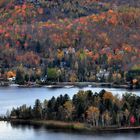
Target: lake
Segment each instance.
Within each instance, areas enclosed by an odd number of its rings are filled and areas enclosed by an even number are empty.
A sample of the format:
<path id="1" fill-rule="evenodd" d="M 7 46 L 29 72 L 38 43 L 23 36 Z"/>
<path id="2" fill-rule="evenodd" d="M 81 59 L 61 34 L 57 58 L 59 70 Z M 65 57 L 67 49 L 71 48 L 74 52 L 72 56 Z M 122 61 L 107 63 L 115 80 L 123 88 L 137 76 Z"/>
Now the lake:
<path id="1" fill-rule="evenodd" d="M 12 109 L 12 107 L 16 107 L 25 104 L 33 106 L 36 99 L 40 99 L 42 101 L 45 99 L 49 99 L 53 96 L 57 97 L 58 96 L 61 94 L 63 95 L 67 93 L 71 98 L 75 94 L 80 90 L 91 90 L 94 92 L 99 92 L 104 89 L 113 93 L 113 94 L 117 94 L 121 96 L 122 94 L 127 92 L 131 92 L 135 94 L 140 95 L 140 90 L 136 90 L 130 91 L 125 89 L 115 88 L 110 88 L 92 87 L 87 87 L 81 88 L 75 87 L 69 88 L 63 87 L 65 88 L 50 88 L 46 87 L 36 88 L 28 88 L 10 87 L 0 87 L 0 115 L 5 114 L 7 111 Z"/>
<path id="2" fill-rule="evenodd" d="M 30 126 L 26 125 L 27 126 L 21 125 L 11 125 L 10 123 L 6 122 L 0 122 L 0 140 L 139 140 L 140 138 L 140 133 L 133 133 L 135 132 L 127 133 L 110 133 L 86 135 L 86 134 L 66 132 L 51 130 L 45 129 L 44 127 L 40 127 L 40 128 L 34 126 Z"/>

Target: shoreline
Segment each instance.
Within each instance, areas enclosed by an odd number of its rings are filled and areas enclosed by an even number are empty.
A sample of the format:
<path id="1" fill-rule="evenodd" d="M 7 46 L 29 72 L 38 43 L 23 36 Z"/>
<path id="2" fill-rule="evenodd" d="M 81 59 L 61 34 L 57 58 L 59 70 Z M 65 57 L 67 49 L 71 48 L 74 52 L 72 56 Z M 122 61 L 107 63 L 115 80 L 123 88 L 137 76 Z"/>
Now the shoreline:
<path id="1" fill-rule="evenodd" d="M 96 87 L 111 88 L 122 88 L 131 90 L 136 89 L 140 89 L 140 87 L 136 88 L 135 87 L 131 88 L 130 87 L 129 85 L 125 84 L 118 85 L 116 84 L 110 83 L 106 83 L 90 82 L 58 82 L 60 83 L 56 82 L 54 83 L 44 84 L 44 85 L 33 83 L 35 84 L 28 84 L 22 85 L 14 84 L 4 85 L 6 86 L 0 85 L 0 87 L 12 87 L 27 88 L 39 88 L 43 87 L 52 88 L 69 88 L 76 87 L 80 88 L 89 87 Z"/>
<path id="2" fill-rule="evenodd" d="M 28 120 L 16 119 L 13 119 L 9 120 L 0 120 L 1 121 L 6 121 L 11 123 L 11 124 L 16 126 L 21 125 L 25 125 L 29 126 L 28 125 L 32 126 L 45 127 L 43 128 L 54 130 L 68 132 L 77 133 L 75 132 L 80 133 L 88 134 L 103 133 L 123 133 L 136 132 L 140 132 L 140 126 L 121 127 L 114 126 L 106 127 L 92 127 L 90 128 L 86 126 L 85 125 L 84 123 L 74 122 L 54 121 L 56 120 Z"/>

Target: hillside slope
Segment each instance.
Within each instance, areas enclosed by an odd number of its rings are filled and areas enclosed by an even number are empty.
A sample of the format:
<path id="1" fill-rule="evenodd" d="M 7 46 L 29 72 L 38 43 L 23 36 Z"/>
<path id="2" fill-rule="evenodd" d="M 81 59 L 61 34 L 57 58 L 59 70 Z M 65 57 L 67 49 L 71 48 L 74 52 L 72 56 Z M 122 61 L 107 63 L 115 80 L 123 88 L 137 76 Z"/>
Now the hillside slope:
<path id="1" fill-rule="evenodd" d="M 137 1 L 137 5 L 131 1 L 124 1 L 114 0 L 110 1 L 106 0 L 87 0 L 83 2 L 82 0 L 67 0 L 49 1 L 45 0 L 39 1 L 30 0 L 26 1 L 18 0 L 8 0 L 0 2 L 0 8 L 0 60 L 1 73 L 5 73 L 10 70 L 15 72 L 22 63 L 25 75 L 30 75 L 28 72 L 29 68 L 33 72 L 33 67 L 39 71 L 38 77 L 44 76 L 44 69 L 49 68 L 54 68 L 61 73 L 61 80 L 63 79 L 64 73 L 68 74 L 64 81 L 69 81 L 76 80 L 81 81 L 85 80 L 89 81 L 90 80 L 94 81 L 98 72 L 102 69 L 106 69 L 111 74 L 121 74 L 140 64 L 140 14 L 139 1 Z M 72 78 L 71 75 L 75 75 Z"/>

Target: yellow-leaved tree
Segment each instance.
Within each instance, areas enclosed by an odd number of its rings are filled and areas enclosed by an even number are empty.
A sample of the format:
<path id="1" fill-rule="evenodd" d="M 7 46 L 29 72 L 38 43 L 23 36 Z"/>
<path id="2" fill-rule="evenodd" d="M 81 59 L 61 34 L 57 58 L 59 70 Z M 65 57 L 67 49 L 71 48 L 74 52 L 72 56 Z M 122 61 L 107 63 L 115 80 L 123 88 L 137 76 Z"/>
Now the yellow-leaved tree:
<path id="1" fill-rule="evenodd" d="M 100 112 L 98 108 L 93 106 L 90 106 L 86 112 L 88 121 L 91 122 L 93 126 L 97 126 L 98 127 L 99 123 L 98 125 Z"/>
<path id="2" fill-rule="evenodd" d="M 63 106 L 64 106 L 65 115 L 65 119 L 72 120 L 72 114 L 74 110 L 75 109 L 73 104 L 72 101 L 66 101 Z"/>

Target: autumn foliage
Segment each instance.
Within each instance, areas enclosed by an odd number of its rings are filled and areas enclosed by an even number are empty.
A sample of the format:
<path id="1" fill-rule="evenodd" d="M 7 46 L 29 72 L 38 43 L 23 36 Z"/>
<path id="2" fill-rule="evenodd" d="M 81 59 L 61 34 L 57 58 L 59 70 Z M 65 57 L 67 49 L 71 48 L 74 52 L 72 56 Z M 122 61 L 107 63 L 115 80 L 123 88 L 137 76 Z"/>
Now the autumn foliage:
<path id="1" fill-rule="evenodd" d="M 139 8 L 130 7 L 122 6 L 119 0 L 120 4 L 116 5 L 116 8 L 113 8 L 109 2 L 107 3 L 100 0 L 73 1 L 73 4 L 71 2 L 63 3 L 59 3 L 51 1 L 42 1 L 38 6 L 36 3 L 24 2 L 20 4 L 15 2 L 14 0 L 9 2 L 8 0 L 6 1 L 1 1 L 2 8 L 0 10 L 0 48 L 1 54 L 0 58 L 2 63 L 1 65 L 11 70 L 14 66 L 16 67 L 22 63 L 25 67 L 41 67 L 45 65 L 49 67 L 60 67 L 61 63 L 65 63 L 65 69 L 71 68 L 74 76 L 83 68 L 81 75 L 88 69 L 90 71 L 94 70 L 97 72 L 98 67 L 106 67 L 111 68 L 113 65 L 112 75 L 116 71 L 125 71 L 129 70 L 134 63 L 139 63 L 140 53 L 140 48 L 139 44 L 140 38 L 139 29 L 140 19 L 139 21 L 140 13 Z M 54 11 L 55 15 L 51 11 L 54 6 L 58 7 L 62 10 L 59 12 Z M 94 10 L 98 12 L 90 12 L 89 8 L 90 9 Z M 84 6 L 86 6 L 88 10 L 84 11 Z M 75 60 L 78 64 L 75 69 Z M 73 5 L 77 4 L 77 10 Z M 75 77 L 73 81 L 78 81 Z M 75 12 L 75 16 L 71 13 Z"/>

